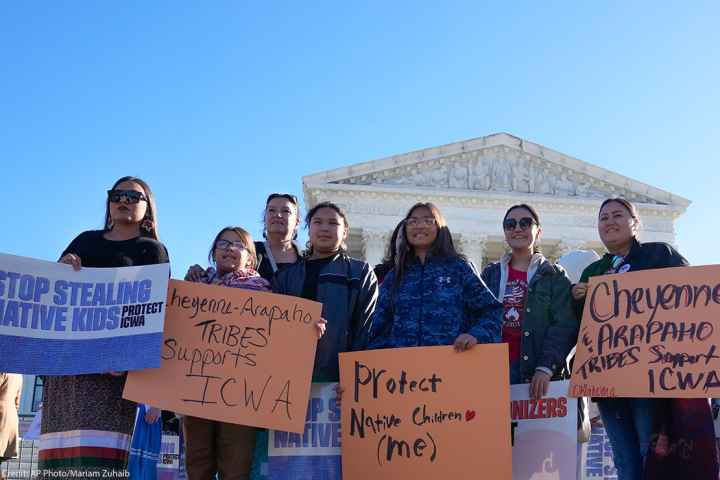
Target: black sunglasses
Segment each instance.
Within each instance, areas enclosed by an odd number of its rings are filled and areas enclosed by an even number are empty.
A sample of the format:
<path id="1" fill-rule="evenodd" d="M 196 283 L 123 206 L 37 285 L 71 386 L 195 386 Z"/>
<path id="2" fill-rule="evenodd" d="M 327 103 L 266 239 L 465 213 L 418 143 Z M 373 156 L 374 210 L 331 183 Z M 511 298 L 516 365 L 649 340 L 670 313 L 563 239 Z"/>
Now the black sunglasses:
<path id="1" fill-rule="evenodd" d="M 272 199 L 277 198 L 282 198 L 286 199 L 292 203 L 297 206 L 298 205 L 298 201 L 297 197 L 291 194 L 281 193 L 272 193 L 267 197 L 266 204 L 267 205 Z"/>
<path id="2" fill-rule="evenodd" d="M 134 204 L 143 201 L 147 201 L 147 199 L 143 193 L 138 191 L 132 190 L 108 190 L 107 192 L 109 201 L 113 203 L 118 203 L 124 197 L 128 203 Z"/>
<path id="3" fill-rule="evenodd" d="M 503 226 L 504 230 L 509 231 L 513 231 L 519 225 L 521 230 L 525 231 L 526 230 L 536 223 L 534 219 L 530 217 L 522 217 L 519 221 L 513 218 L 508 218 L 503 221 Z"/>

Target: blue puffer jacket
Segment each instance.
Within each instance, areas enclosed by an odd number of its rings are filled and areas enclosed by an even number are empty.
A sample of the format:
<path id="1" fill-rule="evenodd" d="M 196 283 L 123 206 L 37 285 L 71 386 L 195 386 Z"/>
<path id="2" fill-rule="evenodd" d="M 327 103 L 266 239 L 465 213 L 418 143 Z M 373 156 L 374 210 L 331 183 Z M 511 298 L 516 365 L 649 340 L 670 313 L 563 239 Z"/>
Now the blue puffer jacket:
<path id="1" fill-rule="evenodd" d="M 369 348 L 451 345 L 459 334 L 466 333 L 472 335 L 481 343 L 500 343 L 502 303 L 498 302 L 468 262 L 459 258 L 435 258 L 428 256 L 424 265 L 416 261 L 409 265 L 399 287 L 393 292 L 395 281 L 394 271 L 388 273 L 381 286 L 379 299 L 372 321 Z"/>

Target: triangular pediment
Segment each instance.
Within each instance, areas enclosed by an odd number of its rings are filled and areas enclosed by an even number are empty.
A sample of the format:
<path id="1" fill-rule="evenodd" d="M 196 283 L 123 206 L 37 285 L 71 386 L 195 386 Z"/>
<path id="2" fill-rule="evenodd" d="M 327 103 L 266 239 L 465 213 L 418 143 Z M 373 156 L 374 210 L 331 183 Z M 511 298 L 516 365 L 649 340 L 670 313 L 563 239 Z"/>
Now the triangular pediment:
<path id="1" fill-rule="evenodd" d="M 400 189 L 417 188 L 454 191 L 497 193 L 513 192 L 546 196 L 584 198 L 604 198 L 614 196 L 621 196 L 638 203 L 668 205 L 686 208 L 690 201 L 681 197 L 577 159 L 507 134 L 495 134 L 486 137 L 418 151 L 311 175 L 303 179 L 305 186 L 326 184 L 388 187 Z"/>

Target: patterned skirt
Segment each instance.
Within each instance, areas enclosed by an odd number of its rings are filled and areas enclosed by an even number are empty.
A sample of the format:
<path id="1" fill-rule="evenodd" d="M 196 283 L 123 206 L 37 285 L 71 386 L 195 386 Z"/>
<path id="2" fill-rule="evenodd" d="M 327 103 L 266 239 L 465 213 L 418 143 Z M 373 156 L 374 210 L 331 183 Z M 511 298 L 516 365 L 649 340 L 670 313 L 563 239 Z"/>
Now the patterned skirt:
<path id="1" fill-rule="evenodd" d="M 58 478 L 56 472 L 64 471 L 74 478 L 127 478 L 127 461 L 137 405 L 121 398 L 126 376 L 116 377 L 106 374 L 45 377 L 43 389 L 43 411 L 39 455 L 39 478 Z"/>

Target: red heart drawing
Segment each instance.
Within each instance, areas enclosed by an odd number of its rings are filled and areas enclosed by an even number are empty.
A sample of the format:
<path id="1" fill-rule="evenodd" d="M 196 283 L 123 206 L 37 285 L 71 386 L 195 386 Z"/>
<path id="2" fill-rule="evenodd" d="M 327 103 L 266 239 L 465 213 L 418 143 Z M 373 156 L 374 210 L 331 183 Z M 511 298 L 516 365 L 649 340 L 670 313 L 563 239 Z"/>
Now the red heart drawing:
<path id="1" fill-rule="evenodd" d="M 473 410 L 467 410 L 465 413 L 465 420 L 468 421 L 469 421 L 475 418 L 476 412 Z"/>

